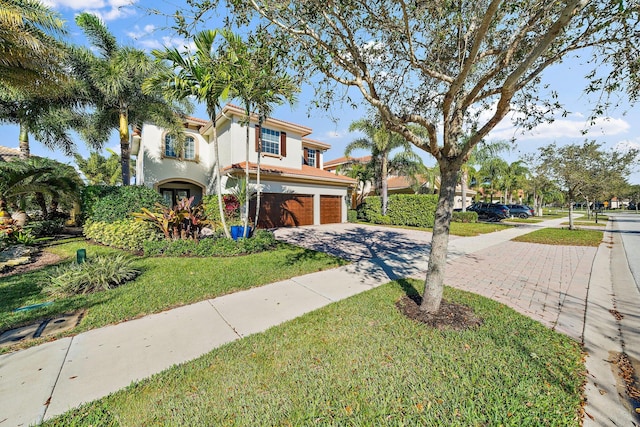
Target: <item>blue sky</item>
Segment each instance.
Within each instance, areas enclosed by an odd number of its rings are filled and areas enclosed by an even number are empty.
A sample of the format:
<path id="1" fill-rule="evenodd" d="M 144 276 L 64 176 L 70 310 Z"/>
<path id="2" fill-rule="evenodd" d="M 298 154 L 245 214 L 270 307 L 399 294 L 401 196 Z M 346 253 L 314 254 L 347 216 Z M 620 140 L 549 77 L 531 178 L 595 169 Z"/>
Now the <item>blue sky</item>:
<path id="1" fill-rule="evenodd" d="M 577 60 L 568 60 L 547 70 L 543 78 L 554 90 L 558 91 L 560 99 L 570 113 L 567 117 L 558 117 L 554 123 L 541 125 L 532 131 L 524 134 L 505 119 L 490 135 L 489 140 L 517 138 L 512 152 L 503 156 L 509 161 L 515 161 L 523 154 L 534 152 L 539 148 L 555 141 L 559 144 L 576 143 L 589 139 L 595 139 L 611 149 L 630 146 L 640 148 L 640 107 L 630 108 L 623 94 L 621 97 L 621 108 L 607 112 L 607 116 L 597 120 L 593 127 L 586 122 L 594 99 L 582 94 L 585 84 L 581 77 L 587 70 L 581 70 Z M 165 46 L 186 46 L 188 42 L 175 36 L 168 28 L 172 25 L 172 19 L 160 14 L 150 14 L 147 9 L 156 9 L 169 15 L 181 5 L 162 0 L 45 0 L 45 4 L 60 13 L 67 22 L 70 40 L 77 44 L 85 43 L 84 37 L 74 21 L 75 14 L 86 11 L 99 15 L 121 44 L 148 50 Z M 359 136 L 348 132 L 349 123 L 364 116 L 366 108 L 354 110 L 337 102 L 331 111 L 309 110 L 309 102 L 313 96 L 313 87 L 304 87 L 297 103 L 294 107 L 282 106 L 274 112 L 273 117 L 305 125 L 314 129 L 310 137 L 331 144 L 332 148 L 325 154 L 325 161 L 343 156 L 345 146 Z M 18 130 L 16 126 L 0 125 L 1 145 L 18 148 Z M 33 154 L 72 163 L 72 159 L 63 157 L 58 151 L 50 150 L 31 138 L 31 149 Z M 631 183 L 640 184 L 640 167 L 628 178 Z M 83 142 L 78 138 L 77 145 L 80 154 L 86 157 L 89 153 Z M 114 133 L 107 147 L 120 151 L 115 132 Z M 210 17 L 207 23 L 211 29 L 219 26 L 218 17 Z M 199 106 L 193 115 L 202 118 L 207 118 L 204 109 Z M 422 153 L 426 164 L 431 165 L 435 162 L 428 154 Z M 589 130 L 586 135 L 581 134 L 585 130 Z"/>

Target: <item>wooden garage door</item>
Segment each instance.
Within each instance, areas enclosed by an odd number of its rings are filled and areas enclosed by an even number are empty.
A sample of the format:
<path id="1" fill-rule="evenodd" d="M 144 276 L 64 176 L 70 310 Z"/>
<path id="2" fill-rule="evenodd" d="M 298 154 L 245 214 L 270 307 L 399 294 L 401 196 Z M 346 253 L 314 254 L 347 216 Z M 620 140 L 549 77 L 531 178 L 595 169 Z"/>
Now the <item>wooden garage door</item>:
<path id="1" fill-rule="evenodd" d="M 342 221 L 342 196 L 336 196 L 320 195 L 320 224 L 341 223 Z"/>
<path id="2" fill-rule="evenodd" d="M 313 195 L 288 194 L 274 193 L 263 193 L 261 196 L 261 202 L 260 215 L 258 223 L 259 228 L 287 227 L 292 226 L 310 225 L 314 224 Z M 255 217 L 255 198 L 250 205 L 250 213 Z"/>

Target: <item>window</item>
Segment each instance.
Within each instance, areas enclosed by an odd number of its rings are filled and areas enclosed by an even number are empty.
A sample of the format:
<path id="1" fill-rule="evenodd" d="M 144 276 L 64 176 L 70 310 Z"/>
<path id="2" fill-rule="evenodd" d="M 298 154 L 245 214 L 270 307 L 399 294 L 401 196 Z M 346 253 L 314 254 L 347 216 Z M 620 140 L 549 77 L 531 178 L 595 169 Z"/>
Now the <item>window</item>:
<path id="1" fill-rule="evenodd" d="M 263 153 L 268 153 L 278 155 L 280 155 L 280 132 L 268 129 L 261 128 L 262 150 Z"/>
<path id="2" fill-rule="evenodd" d="M 190 189 L 161 188 L 160 192 L 164 200 L 164 204 L 170 207 L 172 207 L 178 203 L 178 202 L 184 198 L 190 198 Z"/>
<path id="3" fill-rule="evenodd" d="M 190 137 L 186 137 L 184 149 L 184 159 L 187 160 L 195 160 L 196 156 L 195 142 L 194 138 Z"/>
<path id="4" fill-rule="evenodd" d="M 314 149 L 308 149 L 307 158 L 307 164 L 312 167 L 316 167 L 316 150 Z"/>
<path id="5" fill-rule="evenodd" d="M 187 136 L 184 145 L 184 149 L 180 156 L 178 154 L 176 151 L 176 139 L 173 135 L 167 134 L 165 138 L 164 156 L 167 157 L 181 157 L 187 160 L 196 160 L 196 150 L 195 141 L 193 137 Z"/>
<path id="6" fill-rule="evenodd" d="M 167 134 L 165 137 L 165 144 L 164 155 L 167 157 L 177 157 L 177 155 L 175 151 L 175 138 L 173 135 Z"/>

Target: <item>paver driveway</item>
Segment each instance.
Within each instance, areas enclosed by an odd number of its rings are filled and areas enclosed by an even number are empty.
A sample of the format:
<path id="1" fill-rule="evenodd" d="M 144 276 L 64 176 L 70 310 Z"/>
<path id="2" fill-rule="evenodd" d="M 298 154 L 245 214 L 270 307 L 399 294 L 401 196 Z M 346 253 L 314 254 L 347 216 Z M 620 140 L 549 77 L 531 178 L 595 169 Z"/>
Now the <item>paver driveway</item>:
<path id="1" fill-rule="evenodd" d="M 501 302 L 528 316 L 577 340 L 582 341 L 584 329 L 584 317 L 591 267 L 597 248 L 532 244 L 511 241 L 512 237 L 530 232 L 534 227 L 522 227 L 475 237 L 450 236 L 449 255 L 445 283 L 450 286 L 479 294 Z M 414 230 L 371 226 L 359 224 L 334 224 L 330 225 L 282 229 L 276 230 L 277 237 L 290 243 L 316 250 L 333 254 L 355 262 L 375 260 L 377 265 L 382 266 L 389 278 L 410 277 L 421 279 L 425 277 L 431 237 L 431 233 Z"/>

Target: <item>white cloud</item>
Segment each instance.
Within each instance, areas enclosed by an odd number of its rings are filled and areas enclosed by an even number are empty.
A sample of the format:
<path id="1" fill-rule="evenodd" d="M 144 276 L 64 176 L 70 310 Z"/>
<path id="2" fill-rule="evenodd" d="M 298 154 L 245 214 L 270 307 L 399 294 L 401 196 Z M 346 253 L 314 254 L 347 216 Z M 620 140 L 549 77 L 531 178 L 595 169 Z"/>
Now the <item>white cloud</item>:
<path id="1" fill-rule="evenodd" d="M 154 25 L 148 24 L 150 25 L 147 25 L 142 29 L 137 25 L 134 26 L 132 31 L 128 31 L 127 30 L 126 35 L 134 39 L 139 39 L 148 35 L 152 33 L 156 28 Z"/>
<path id="2" fill-rule="evenodd" d="M 624 140 L 620 141 L 614 146 L 614 150 L 620 152 L 625 153 L 631 150 L 640 150 L 640 138 L 636 138 L 636 141 Z"/>
<path id="3" fill-rule="evenodd" d="M 138 0 L 44 0 L 43 3 L 47 6 L 58 9 L 70 9 L 75 11 L 79 11 L 92 13 L 98 16 L 105 21 L 110 21 L 135 14 L 135 10 L 129 6 L 134 6 Z"/>
<path id="4" fill-rule="evenodd" d="M 196 48 L 195 43 L 191 41 L 187 41 L 186 39 L 178 37 L 163 36 L 162 38 L 158 39 L 147 39 L 137 40 L 136 44 L 143 49 L 148 50 L 159 49 L 163 49 L 164 47 L 177 48 L 179 51 L 194 52 Z"/>
<path id="5" fill-rule="evenodd" d="M 332 131 L 327 131 L 324 135 L 324 139 L 338 139 L 343 138 L 349 134 L 349 132 L 345 130 L 334 130 Z"/>

